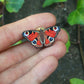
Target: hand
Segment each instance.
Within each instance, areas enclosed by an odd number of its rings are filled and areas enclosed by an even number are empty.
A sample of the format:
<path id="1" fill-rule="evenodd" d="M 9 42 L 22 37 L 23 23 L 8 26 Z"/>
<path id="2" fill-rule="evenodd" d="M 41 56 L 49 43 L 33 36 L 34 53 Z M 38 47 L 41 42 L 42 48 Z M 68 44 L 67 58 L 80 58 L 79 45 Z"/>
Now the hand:
<path id="1" fill-rule="evenodd" d="M 67 43 L 68 37 L 65 31 L 61 29 L 60 33 L 58 35 L 54 44 L 50 47 L 49 47 L 42 49 L 37 49 L 35 48 L 27 42 L 24 43 L 14 47 L 9 47 L 13 44 L 21 39 L 22 39 L 22 32 L 25 30 L 34 29 L 38 27 L 39 26 L 41 26 L 45 28 L 50 26 L 54 26 L 56 24 L 56 20 L 55 16 L 49 13 L 42 13 L 40 14 L 32 15 L 26 18 L 10 24 L 5 25 L 1 27 L 0 28 L 0 84 L 33 84 L 39 84 L 47 78 L 56 68 L 58 64 L 58 59 L 60 59 L 66 53 L 66 49 L 65 45 L 66 41 Z"/>

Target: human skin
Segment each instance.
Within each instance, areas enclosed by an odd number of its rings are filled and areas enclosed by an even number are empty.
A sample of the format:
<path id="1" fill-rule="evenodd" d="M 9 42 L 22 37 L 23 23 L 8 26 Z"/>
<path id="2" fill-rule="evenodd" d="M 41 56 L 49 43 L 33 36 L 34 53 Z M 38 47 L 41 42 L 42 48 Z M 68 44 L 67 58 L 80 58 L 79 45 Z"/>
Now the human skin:
<path id="1" fill-rule="evenodd" d="M 37 49 L 34 47 L 28 42 L 26 42 L 22 44 L 12 47 L 10 47 L 11 45 L 20 40 L 24 37 L 22 37 L 22 32 L 26 30 L 35 29 L 40 26 L 46 28 L 52 26 L 54 26 L 56 23 L 56 18 L 53 14 L 49 13 L 39 13 L 41 14 L 37 14 L 29 16 L 23 19 L 13 23 L 5 25 L 1 27 L 0 28 L 0 84 L 39 84 L 43 82 L 52 72 L 56 70 L 58 64 L 58 60 L 65 55 L 66 51 L 66 49 L 65 45 L 68 39 L 68 35 L 67 34 L 62 28 L 55 40 L 55 42 L 52 46 L 42 49 Z"/>

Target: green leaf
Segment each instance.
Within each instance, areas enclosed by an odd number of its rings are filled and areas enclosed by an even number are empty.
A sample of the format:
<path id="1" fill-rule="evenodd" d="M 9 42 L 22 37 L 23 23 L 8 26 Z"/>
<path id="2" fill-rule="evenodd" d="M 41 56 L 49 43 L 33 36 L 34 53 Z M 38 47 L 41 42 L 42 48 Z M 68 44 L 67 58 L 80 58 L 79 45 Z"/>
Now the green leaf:
<path id="1" fill-rule="evenodd" d="M 77 78 L 73 78 L 71 79 L 70 80 L 70 84 L 84 84 L 84 80 L 82 80 Z"/>
<path id="2" fill-rule="evenodd" d="M 77 5 L 77 9 L 82 8 L 84 8 L 84 0 L 78 0 Z"/>
<path id="3" fill-rule="evenodd" d="M 54 0 L 54 2 L 66 2 L 68 0 Z"/>
<path id="4" fill-rule="evenodd" d="M 66 52 L 69 52 L 69 48 L 71 44 L 69 39 L 66 44 Z"/>
<path id="5" fill-rule="evenodd" d="M 12 45 L 13 46 L 19 45 L 20 44 L 24 42 L 21 40 Z"/>
<path id="6" fill-rule="evenodd" d="M 68 22 L 70 25 L 79 24 L 84 24 L 84 8 L 80 8 L 78 9 L 77 9 L 69 14 L 68 18 Z"/>
<path id="7" fill-rule="evenodd" d="M 1 14 L 0 17 L 1 18 L 4 16 Z"/>
<path id="8" fill-rule="evenodd" d="M 4 3 L 4 0 L 0 0 L 0 2 Z"/>
<path id="9" fill-rule="evenodd" d="M 14 44 L 10 46 L 15 46 L 25 42 L 28 40 L 24 39 L 21 39 L 23 40 L 20 40 Z"/>
<path id="10" fill-rule="evenodd" d="M 64 2 L 68 0 L 45 0 L 45 2 L 44 2 L 42 7 L 44 8 L 45 7 L 52 5 L 54 3 L 60 2 Z"/>
<path id="11" fill-rule="evenodd" d="M 79 24 L 83 24 L 84 26 L 84 0 L 78 0 L 77 9 L 69 14 L 68 18 L 68 22 L 70 25 Z"/>
<path id="12" fill-rule="evenodd" d="M 44 8 L 45 7 L 52 5 L 54 2 L 54 0 L 45 0 L 45 1 L 42 7 Z"/>
<path id="13" fill-rule="evenodd" d="M 69 50 L 70 46 L 71 46 L 70 37 L 69 33 L 65 30 L 66 31 L 68 36 L 68 40 L 66 44 L 65 43 L 66 47 L 66 51 L 68 54 Z"/>
<path id="14" fill-rule="evenodd" d="M 6 7 L 7 11 L 11 13 L 14 12 L 18 12 L 22 6 L 24 2 L 24 0 L 6 0 Z"/>

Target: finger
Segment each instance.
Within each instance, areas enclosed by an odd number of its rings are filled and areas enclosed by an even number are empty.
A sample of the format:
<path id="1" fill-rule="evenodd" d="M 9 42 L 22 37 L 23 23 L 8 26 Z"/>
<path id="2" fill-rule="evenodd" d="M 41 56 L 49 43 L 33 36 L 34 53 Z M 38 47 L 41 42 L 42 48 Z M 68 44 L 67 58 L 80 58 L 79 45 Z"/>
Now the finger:
<path id="1" fill-rule="evenodd" d="M 11 66 L 12 65 L 22 61 L 23 60 L 35 54 L 40 50 L 33 47 L 33 46 L 28 43 L 25 44 L 22 44 L 13 48 L 8 50 L 3 53 L 0 54 L 0 61 L 1 59 L 0 64 L 0 71 L 1 71 Z M 65 43 L 67 42 L 68 38 L 67 33 L 63 30 L 61 30 L 56 39 L 56 41 L 59 40 Z M 5 65 L 2 65 L 3 64 Z"/>
<path id="2" fill-rule="evenodd" d="M 27 42 L 28 43 L 25 43 L 15 47 L 8 50 L 3 53 L 0 54 L 1 55 L 0 58 L 1 62 L 0 60 L 0 71 L 2 71 L 7 68 L 13 65 L 14 64 L 15 64 L 22 61 L 23 60 L 31 56 L 36 54 L 39 50 L 39 49 L 34 48 L 34 47 Z M 56 39 L 56 41 L 60 41 L 59 40 L 65 43 L 67 42 L 68 38 L 67 33 L 63 30 L 61 28 L 61 30 Z M 2 66 L 2 64 L 3 64 L 3 65 Z"/>
<path id="3" fill-rule="evenodd" d="M 43 27 L 47 27 L 52 26 L 56 24 L 56 19 L 54 15 L 50 13 L 42 13 L 40 14 L 32 15 L 26 18 L 13 23 L 0 27 L 0 51 L 1 51 L 8 48 L 9 46 L 22 38 L 22 32 L 26 30 L 33 29 L 34 29 L 39 26 Z"/>
<path id="4" fill-rule="evenodd" d="M 33 84 L 39 84 L 45 80 L 56 68 L 58 64 L 58 63 L 55 57 L 54 56 L 51 56 L 47 57 L 44 59 L 39 63 L 29 72 L 19 79 L 14 82 L 13 84 L 28 84 L 26 83 Z"/>
<path id="5" fill-rule="evenodd" d="M 6 51 L 1 53 L 0 56 L 0 72 L 1 72 L 7 68 L 12 66 L 13 65 L 18 63 L 32 56 L 37 53 L 40 49 L 37 49 L 35 48 L 31 45 L 26 42 L 27 43 L 24 43 L 20 45 L 13 48 L 11 48 Z"/>
<path id="6" fill-rule="evenodd" d="M 58 41 L 54 44 L 55 45 L 48 48 L 44 48 L 46 49 L 40 51 L 40 52 L 28 59 L 23 62 L 12 67 L 11 67 L 5 71 L 0 74 L 0 80 L 2 83 L 3 84 L 3 82 L 6 83 L 10 84 L 12 82 L 16 80 L 20 77 L 24 75 L 24 74 L 28 72 L 36 65 L 42 60 L 49 56 L 54 56 L 58 59 L 62 57 L 66 52 L 66 48 L 64 43 L 60 41 Z"/>
<path id="7" fill-rule="evenodd" d="M 58 35 L 56 39 L 54 40 L 58 41 L 57 40 L 61 41 L 65 43 L 68 41 L 68 36 L 65 30 L 61 29 L 61 30 Z"/>

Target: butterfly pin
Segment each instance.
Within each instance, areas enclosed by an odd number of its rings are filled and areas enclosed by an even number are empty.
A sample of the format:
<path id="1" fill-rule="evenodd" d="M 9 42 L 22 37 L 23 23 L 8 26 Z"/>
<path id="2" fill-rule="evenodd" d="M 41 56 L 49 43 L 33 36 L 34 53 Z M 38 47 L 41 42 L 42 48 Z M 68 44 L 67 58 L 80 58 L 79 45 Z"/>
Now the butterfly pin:
<path id="1" fill-rule="evenodd" d="M 43 29 L 44 28 L 40 28 L 40 30 L 28 30 L 23 32 L 22 34 L 25 39 L 30 42 L 31 42 L 31 44 L 37 48 L 40 48 L 50 46 L 54 43 L 55 39 L 57 36 L 60 30 L 60 27 L 56 26 L 52 26 L 54 27 L 50 27 Z"/>

